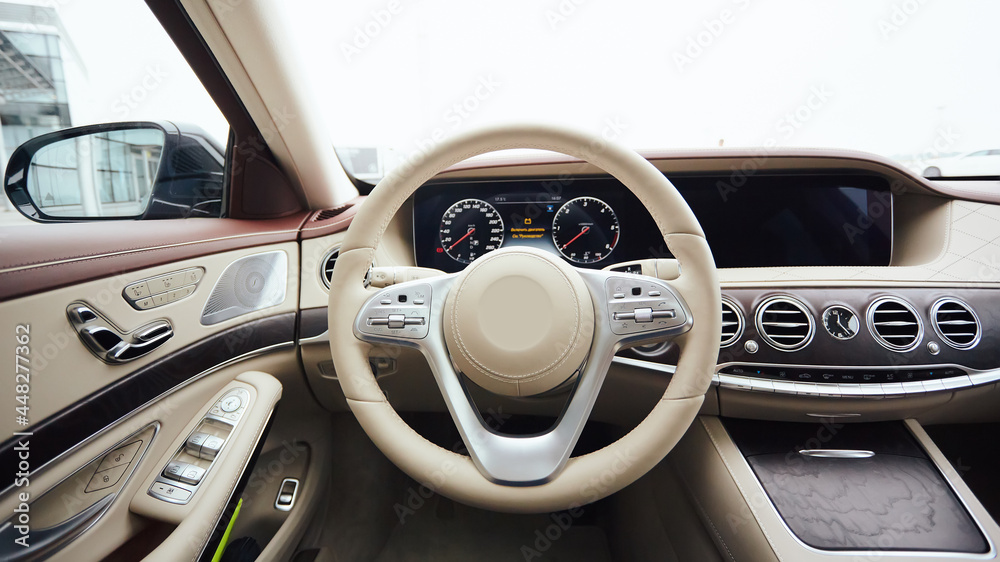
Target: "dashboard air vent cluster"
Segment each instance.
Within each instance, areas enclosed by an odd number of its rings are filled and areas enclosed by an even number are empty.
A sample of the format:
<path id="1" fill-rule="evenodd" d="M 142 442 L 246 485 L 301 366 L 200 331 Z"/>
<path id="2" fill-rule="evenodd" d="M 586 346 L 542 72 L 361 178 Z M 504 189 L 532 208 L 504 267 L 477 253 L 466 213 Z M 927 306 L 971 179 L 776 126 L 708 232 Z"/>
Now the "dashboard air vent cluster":
<path id="1" fill-rule="evenodd" d="M 339 253 L 339 247 L 335 247 L 328 252 L 324 258 L 322 264 L 321 275 L 325 286 L 329 289 L 332 278 L 333 272 Z"/>
<path id="2" fill-rule="evenodd" d="M 873 301 L 868 310 L 867 319 L 869 328 L 876 340 L 885 347 L 893 351 L 909 351 L 918 345 L 923 335 L 923 327 L 919 317 L 911 305 L 899 299 L 892 297 L 883 297 Z"/>
<path id="3" fill-rule="evenodd" d="M 792 298 L 779 296 L 769 298 L 758 307 L 756 315 L 756 323 L 759 334 L 771 346 L 783 351 L 794 351 L 802 348 L 810 342 L 814 334 L 815 324 L 813 317 L 802 303 Z"/>
<path id="4" fill-rule="evenodd" d="M 738 307 L 731 301 L 724 299 L 722 302 L 722 331 L 720 347 L 727 347 L 737 342 L 743 333 L 744 327 L 744 319 Z"/>
<path id="5" fill-rule="evenodd" d="M 935 330 L 944 342 L 957 349 L 967 349 L 973 347 L 979 342 L 981 330 L 979 320 L 972 308 L 965 303 L 951 298 L 946 298 L 938 301 L 933 305 L 931 317 Z"/>

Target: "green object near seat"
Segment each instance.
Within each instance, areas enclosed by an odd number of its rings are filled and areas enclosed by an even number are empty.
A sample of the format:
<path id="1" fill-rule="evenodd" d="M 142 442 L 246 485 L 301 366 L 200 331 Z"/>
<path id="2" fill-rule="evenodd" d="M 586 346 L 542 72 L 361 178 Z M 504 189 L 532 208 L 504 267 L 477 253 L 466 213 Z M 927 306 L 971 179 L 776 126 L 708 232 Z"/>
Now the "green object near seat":
<path id="1" fill-rule="evenodd" d="M 234 512 L 231 518 L 224 534 L 212 559 L 212 562 L 220 562 L 229 540 L 231 532 L 239 515 L 242 504 L 242 499 L 240 499 Z"/>

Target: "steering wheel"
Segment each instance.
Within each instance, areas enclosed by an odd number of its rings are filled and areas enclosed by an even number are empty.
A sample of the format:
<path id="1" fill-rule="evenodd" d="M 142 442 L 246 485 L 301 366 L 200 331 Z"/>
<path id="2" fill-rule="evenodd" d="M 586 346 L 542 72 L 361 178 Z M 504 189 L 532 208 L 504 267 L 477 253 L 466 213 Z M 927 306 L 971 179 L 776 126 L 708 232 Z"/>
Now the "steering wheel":
<path id="1" fill-rule="evenodd" d="M 402 470 L 433 491 L 469 505 L 498 511 L 536 513 L 576 508 L 616 492 L 649 471 L 673 448 L 699 411 L 716 363 L 721 331 L 721 298 L 714 260 L 701 227 L 687 204 L 663 174 L 637 153 L 597 137 L 547 126 L 527 125 L 484 129 L 445 141 L 418 160 L 400 166 L 381 181 L 360 208 L 348 230 L 332 275 L 329 306 L 329 337 L 335 367 L 349 407 L 376 446 Z M 500 248 L 479 258 L 461 272 L 398 283 L 379 290 L 365 283 L 376 249 L 393 216 L 420 185 L 449 166 L 481 153 L 522 148 L 550 150 L 580 158 L 610 173 L 632 191 L 650 212 L 677 264 L 665 278 L 571 267 L 556 255 L 524 247 Z M 673 338 L 680 348 L 680 358 L 665 393 L 645 419 L 629 433 L 606 448 L 570 459 L 616 352 L 623 347 Z M 460 455 L 433 444 L 409 427 L 396 413 L 374 378 L 368 355 L 372 344 L 413 347 L 424 355 L 470 456 Z M 506 435 L 483 420 L 465 389 L 469 383 L 503 395 L 530 396 L 567 390 L 571 396 L 554 426 L 545 433 L 528 436 Z"/>

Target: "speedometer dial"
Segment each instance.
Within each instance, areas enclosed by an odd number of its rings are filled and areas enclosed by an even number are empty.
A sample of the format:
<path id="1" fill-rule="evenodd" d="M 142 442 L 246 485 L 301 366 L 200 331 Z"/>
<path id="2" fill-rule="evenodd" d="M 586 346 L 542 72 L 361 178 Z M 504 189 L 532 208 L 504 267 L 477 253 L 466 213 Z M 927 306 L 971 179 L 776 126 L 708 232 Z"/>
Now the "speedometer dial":
<path id="1" fill-rule="evenodd" d="M 620 232 L 618 219 L 612 208 L 602 200 L 591 197 L 580 197 L 566 202 L 557 212 L 553 219 L 552 234 L 555 245 L 559 252 L 570 261 L 583 264 L 599 262 L 607 257 L 614 249 L 618 242 Z"/>
<path id="2" fill-rule="evenodd" d="M 441 250 L 457 261 L 468 264 L 484 254 L 500 247 L 504 238 L 504 224 L 497 210 L 487 202 L 476 199 L 466 199 L 457 202 L 448 209 L 442 217 L 440 229 Z"/>

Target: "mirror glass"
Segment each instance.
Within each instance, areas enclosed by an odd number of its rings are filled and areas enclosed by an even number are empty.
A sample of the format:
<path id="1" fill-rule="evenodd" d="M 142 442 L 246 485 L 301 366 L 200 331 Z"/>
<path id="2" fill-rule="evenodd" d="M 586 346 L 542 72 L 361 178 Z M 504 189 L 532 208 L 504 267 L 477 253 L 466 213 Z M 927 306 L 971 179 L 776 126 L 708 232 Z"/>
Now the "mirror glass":
<path id="1" fill-rule="evenodd" d="M 54 142 L 38 150 L 32 158 L 26 178 L 28 193 L 41 212 L 54 217 L 130 217 L 142 215 L 148 204 L 159 166 L 165 139 L 164 133 L 160 129 L 147 128 L 100 132 Z"/>

